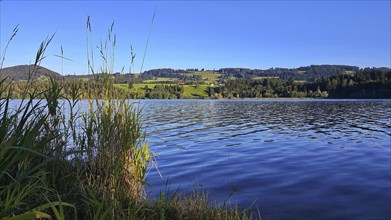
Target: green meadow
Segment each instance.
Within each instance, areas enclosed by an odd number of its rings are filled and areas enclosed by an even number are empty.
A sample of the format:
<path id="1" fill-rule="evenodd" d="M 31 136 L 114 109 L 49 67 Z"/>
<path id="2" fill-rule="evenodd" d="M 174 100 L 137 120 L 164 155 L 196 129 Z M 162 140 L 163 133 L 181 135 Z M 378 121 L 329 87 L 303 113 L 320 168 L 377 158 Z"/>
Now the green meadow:
<path id="1" fill-rule="evenodd" d="M 184 90 L 183 97 L 184 98 L 203 98 L 208 97 L 208 95 L 207 91 L 209 87 L 208 85 L 197 85 L 199 86 L 191 85 L 183 85 Z M 129 92 L 136 92 L 145 93 L 145 89 L 143 88 L 147 87 L 152 90 L 155 86 L 162 86 L 160 85 L 167 86 L 172 86 L 177 84 L 159 84 L 147 83 L 143 83 L 141 84 L 133 84 L 133 88 L 129 88 L 127 84 L 114 84 L 115 87 L 122 89 Z"/>
<path id="2" fill-rule="evenodd" d="M 187 76 L 198 75 L 196 76 L 201 76 L 206 82 L 213 83 L 217 82 L 222 74 L 216 73 L 213 71 L 197 71 L 199 72 L 194 72 L 186 74 Z"/>

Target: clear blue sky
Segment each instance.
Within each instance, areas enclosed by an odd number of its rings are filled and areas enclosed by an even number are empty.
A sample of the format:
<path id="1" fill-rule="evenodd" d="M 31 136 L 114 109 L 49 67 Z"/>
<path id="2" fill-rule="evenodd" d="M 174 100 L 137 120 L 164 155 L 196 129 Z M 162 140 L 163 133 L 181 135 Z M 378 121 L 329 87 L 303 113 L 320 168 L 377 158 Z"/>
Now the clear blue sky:
<path id="1" fill-rule="evenodd" d="M 53 55 L 60 54 L 60 47 L 64 47 L 64 55 L 74 61 L 64 61 L 63 74 L 82 74 L 87 72 L 86 49 L 86 17 L 91 16 L 94 45 L 98 45 L 101 38 L 106 39 L 107 30 L 114 20 L 117 39 L 115 70 L 129 69 L 131 44 L 136 54 L 135 72 L 139 72 L 150 25 L 156 7 L 156 14 L 143 70 L 166 67 L 173 68 L 195 68 L 216 69 L 224 67 L 243 67 L 264 69 L 274 67 L 296 67 L 314 64 L 344 64 L 362 67 L 390 67 L 391 58 L 390 33 L 390 1 L 244 1 L 145 1 L 20 1 L 2 0 L 0 12 L 1 24 L 1 52 L 14 27 L 19 24 L 20 31 L 9 47 L 4 66 L 11 66 L 33 62 L 37 48 L 43 39 L 56 31 L 55 37 L 47 52 L 47 57 L 41 65 L 61 73 L 61 60 Z"/>

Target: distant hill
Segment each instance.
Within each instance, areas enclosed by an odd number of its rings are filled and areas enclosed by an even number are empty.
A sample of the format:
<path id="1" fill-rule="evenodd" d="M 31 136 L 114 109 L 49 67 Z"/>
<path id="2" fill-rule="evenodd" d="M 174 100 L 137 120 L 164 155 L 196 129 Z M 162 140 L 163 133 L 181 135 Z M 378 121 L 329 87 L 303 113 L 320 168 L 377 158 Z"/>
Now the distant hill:
<path id="1" fill-rule="evenodd" d="M 209 82 L 217 81 L 222 83 L 224 80 L 232 78 L 247 79 L 272 78 L 277 78 L 286 80 L 290 79 L 302 81 L 313 82 L 323 79 L 326 79 L 337 74 L 346 74 L 351 75 L 363 69 L 356 66 L 340 65 L 311 65 L 297 68 L 280 68 L 260 69 L 238 68 L 222 68 L 217 70 L 179 69 L 164 68 L 147 70 L 140 74 L 133 74 L 127 73 L 123 74 L 117 73 L 112 74 L 115 83 L 125 84 L 131 82 L 136 83 L 140 83 L 146 80 L 162 79 L 167 78 L 186 82 L 197 81 L 201 81 L 205 80 Z M 20 65 L 11 67 L 0 69 L 0 79 L 7 77 L 15 81 L 27 80 L 29 76 L 29 72 L 33 71 L 34 65 Z M 92 75 L 69 75 L 63 76 L 58 73 L 43 67 L 38 67 L 37 74 L 33 77 L 37 79 L 47 78 L 76 80 L 83 79 L 87 79 L 92 77 Z M 371 69 L 386 71 L 390 70 L 390 68 L 384 67 L 372 68 Z M 95 76 L 100 76 L 100 74 L 96 74 Z"/>
<path id="2" fill-rule="evenodd" d="M 9 67 L 1 69 L 0 70 L 0 79 L 8 78 L 9 79 L 15 81 L 28 80 L 29 76 L 33 70 L 34 69 L 34 65 L 19 65 L 17 66 Z M 39 66 L 36 66 L 37 70 L 33 77 L 35 79 L 49 78 L 53 78 L 58 80 L 60 79 L 64 79 L 64 76 L 63 76 L 58 73 L 43 67 Z"/>

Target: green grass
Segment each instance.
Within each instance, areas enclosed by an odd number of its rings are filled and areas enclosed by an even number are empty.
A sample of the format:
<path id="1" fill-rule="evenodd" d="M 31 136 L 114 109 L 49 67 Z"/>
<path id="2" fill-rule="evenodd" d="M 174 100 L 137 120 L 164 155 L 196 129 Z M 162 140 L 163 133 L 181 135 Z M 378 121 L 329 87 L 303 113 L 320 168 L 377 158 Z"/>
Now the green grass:
<path id="1" fill-rule="evenodd" d="M 184 90 L 183 97 L 186 98 L 203 98 L 208 96 L 208 93 L 206 92 L 209 86 L 207 85 L 199 85 L 197 89 L 196 86 L 192 85 L 184 85 Z M 173 84 L 133 84 L 133 88 L 131 89 L 129 89 L 127 84 L 115 84 L 114 86 L 118 88 L 125 89 L 123 90 L 134 92 L 140 91 L 144 91 L 145 86 L 146 86 L 151 89 L 155 87 L 157 85 L 167 85 L 169 86 Z"/>
<path id="2" fill-rule="evenodd" d="M 216 82 L 217 82 L 219 78 L 222 74 L 216 73 L 215 73 L 212 71 L 197 71 L 199 72 L 194 72 L 186 74 L 184 75 L 190 76 L 195 75 L 200 76 L 205 79 L 205 81 L 209 83 Z"/>
<path id="3" fill-rule="evenodd" d="M 173 85 L 171 84 L 161 84 L 155 83 L 157 84 L 151 83 L 142 83 L 140 84 L 133 84 L 133 88 L 142 89 L 146 88 L 144 87 L 146 86 L 151 89 L 158 85 Z M 128 84 L 117 84 L 113 85 L 115 86 L 122 89 L 129 89 L 128 86 Z"/>
<path id="4" fill-rule="evenodd" d="M 173 85 L 171 84 L 155 84 L 151 83 L 151 84 L 144 83 L 142 84 L 133 84 L 133 88 L 131 89 L 129 89 L 128 84 L 114 84 L 115 87 L 129 91 L 142 90 L 146 87 L 144 86 L 146 86 L 151 89 L 158 85 Z"/>
<path id="5" fill-rule="evenodd" d="M 128 89 L 128 84 L 114 84 L 115 87 L 123 89 Z"/>
<path id="6" fill-rule="evenodd" d="M 166 85 L 164 84 L 133 84 L 133 89 L 144 89 L 146 85 L 149 88 L 153 88 L 157 85 Z M 120 88 L 126 90 L 132 90 L 130 89 L 129 89 L 128 84 L 114 84 L 115 87 Z"/>
<path id="7" fill-rule="evenodd" d="M 156 84 L 150 83 L 152 84 L 134 84 L 133 86 L 136 88 L 142 89 L 145 88 L 146 85 L 147 87 L 152 89 L 153 88 L 158 85 L 172 85 L 170 84 Z"/>
<path id="8" fill-rule="evenodd" d="M 194 85 L 185 85 L 184 88 L 184 93 L 183 95 L 186 99 L 186 97 L 193 98 L 199 98 L 206 97 L 209 95 L 206 92 L 206 91 L 208 87 L 207 85 L 199 85 L 197 89 Z"/>
<path id="9" fill-rule="evenodd" d="M 145 83 L 150 83 L 161 82 L 165 82 L 169 81 L 175 84 L 176 81 L 178 81 L 178 78 L 169 78 L 157 77 L 156 79 L 150 80 L 144 80 Z"/>
<path id="10" fill-rule="evenodd" d="M 271 77 L 263 77 L 260 76 L 252 78 L 255 80 L 271 79 L 279 79 L 278 75 L 276 78 L 275 76 Z"/>
<path id="11" fill-rule="evenodd" d="M 349 75 L 354 75 L 355 73 L 355 71 L 344 71 L 344 74 Z"/>

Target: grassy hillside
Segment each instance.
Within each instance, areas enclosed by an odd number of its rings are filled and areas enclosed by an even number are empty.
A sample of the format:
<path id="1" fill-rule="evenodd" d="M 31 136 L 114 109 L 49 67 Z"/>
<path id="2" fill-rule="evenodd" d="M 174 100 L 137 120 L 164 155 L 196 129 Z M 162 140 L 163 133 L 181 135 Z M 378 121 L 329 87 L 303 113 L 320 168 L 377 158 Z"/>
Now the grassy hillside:
<path id="1" fill-rule="evenodd" d="M 162 82 L 167 82 L 169 81 L 174 83 L 175 82 L 179 80 L 176 78 L 171 78 L 157 77 L 156 79 L 150 80 L 144 80 L 145 83 L 149 83 Z"/>
<path id="2" fill-rule="evenodd" d="M 252 79 L 257 80 L 270 79 L 279 79 L 279 77 L 255 77 Z"/>
<path id="3" fill-rule="evenodd" d="M 216 73 L 213 71 L 197 71 L 199 72 L 194 72 L 186 74 L 184 74 L 190 76 L 194 75 L 201 76 L 205 81 L 210 83 L 218 81 L 219 77 L 223 74 Z"/>
<path id="4" fill-rule="evenodd" d="M 199 85 L 197 89 L 194 85 L 185 85 L 184 88 L 184 95 L 183 93 L 184 98 L 201 98 L 209 95 L 207 93 L 208 86 L 206 85 Z"/>
<path id="5" fill-rule="evenodd" d="M 208 95 L 207 91 L 208 89 L 208 85 L 199 85 L 196 89 L 196 86 L 192 85 L 183 85 L 184 89 L 183 98 L 200 98 L 207 97 Z M 133 84 L 133 88 L 129 89 L 127 84 L 115 84 L 114 86 L 118 88 L 120 88 L 132 93 L 145 93 L 145 89 L 144 91 L 145 86 L 146 86 L 151 89 L 155 87 L 157 85 L 163 85 L 161 84 Z M 162 84 L 165 85 L 174 85 L 172 84 Z"/>

